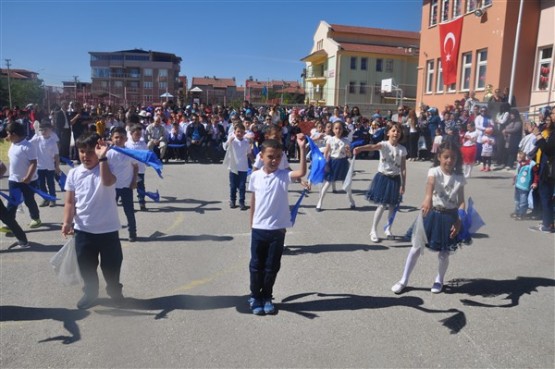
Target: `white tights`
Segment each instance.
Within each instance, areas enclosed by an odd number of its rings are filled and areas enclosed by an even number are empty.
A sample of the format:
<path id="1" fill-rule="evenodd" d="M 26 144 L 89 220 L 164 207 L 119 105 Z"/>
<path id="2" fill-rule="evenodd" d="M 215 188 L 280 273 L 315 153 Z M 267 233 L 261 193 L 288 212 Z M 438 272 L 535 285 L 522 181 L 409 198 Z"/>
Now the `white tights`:
<path id="1" fill-rule="evenodd" d="M 321 191 L 320 192 L 319 198 L 316 208 L 321 208 L 323 201 L 323 200 L 331 184 L 334 191 L 335 189 L 335 182 L 326 181 L 322 187 Z M 347 196 L 350 203 L 350 205 L 354 205 L 354 201 L 352 195 L 352 191 L 350 187 L 346 189 L 346 192 Z"/>
<path id="2" fill-rule="evenodd" d="M 402 278 L 400 281 L 401 284 L 406 285 L 408 284 L 409 278 L 413 270 L 420 255 L 420 249 L 412 247 L 409 252 L 406 262 Z M 449 251 L 440 251 L 438 254 L 438 275 L 436 276 L 435 283 L 443 284 L 445 275 L 449 264 Z"/>
<path id="3" fill-rule="evenodd" d="M 371 233 L 372 232 L 377 234 L 377 227 L 379 223 L 384 212 L 384 205 L 382 204 L 377 207 L 374 214 L 374 217 L 371 229 Z M 389 208 L 388 215 L 388 219 L 392 216 L 394 211 L 394 207 L 390 205 Z"/>

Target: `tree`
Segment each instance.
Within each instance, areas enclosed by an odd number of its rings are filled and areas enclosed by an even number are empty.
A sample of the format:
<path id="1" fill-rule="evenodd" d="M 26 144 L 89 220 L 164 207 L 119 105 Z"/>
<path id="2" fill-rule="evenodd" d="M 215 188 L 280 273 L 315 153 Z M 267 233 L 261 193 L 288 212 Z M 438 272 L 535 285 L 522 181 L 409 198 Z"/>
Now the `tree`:
<path id="1" fill-rule="evenodd" d="M 21 109 L 30 103 L 42 105 L 44 98 L 44 92 L 43 81 L 39 79 L 31 79 L 25 80 L 15 79 L 11 78 L 10 82 L 11 88 L 12 106 L 19 106 Z M 9 99 L 8 82 L 7 77 L 3 76 L 0 80 L 0 106 L 9 106 Z"/>

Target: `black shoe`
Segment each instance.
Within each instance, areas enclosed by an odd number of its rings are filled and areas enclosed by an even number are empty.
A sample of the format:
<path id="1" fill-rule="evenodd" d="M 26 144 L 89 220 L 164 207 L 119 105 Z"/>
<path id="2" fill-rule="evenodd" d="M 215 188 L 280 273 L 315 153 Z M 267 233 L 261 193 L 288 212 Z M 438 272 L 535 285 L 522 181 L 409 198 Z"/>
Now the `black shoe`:
<path id="1" fill-rule="evenodd" d="M 229 203 L 229 207 L 232 209 L 237 208 L 237 206 L 235 202 L 231 201 Z"/>
<path id="2" fill-rule="evenodd" d="M 137 236 L 135 235 L 129 235 L 129 239 L 128 237 L 129 242 L 136 242 L 137 238 Z"/>
<path id="3" fill-rule="evenodd" d="M 50 203 L 48 200 L 44 200 L 39 206 L 40 207 L 45 207 L 49 206 L 49 202 Z"/>
<path id="4" fill-rule="evenodd" d="M 147 211 L 147 209 L 145 205 L 140 205 L 140 211 Z"/>
<path id="5" fill-rule="evenodd" d="M 88 309 L 92 307 L 96 304 L 97 296 L 98 295 L 92 295 L 84 294 L 82 298 L 78 301 L 77 306 L 78 309 Z"/>
<path id="6" fill-rule="evenodd" d="M 243 203 L 241 203 L 240 206 L 240 210 L 244 211 L 248 209 L 248 207 Z"/>

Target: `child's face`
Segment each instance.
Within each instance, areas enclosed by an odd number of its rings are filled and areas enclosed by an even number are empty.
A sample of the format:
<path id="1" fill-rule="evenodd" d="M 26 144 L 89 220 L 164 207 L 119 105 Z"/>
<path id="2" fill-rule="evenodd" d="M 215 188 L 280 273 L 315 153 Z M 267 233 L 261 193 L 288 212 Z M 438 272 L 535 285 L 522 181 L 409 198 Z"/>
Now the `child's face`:
<path id="1" fill-rule="evenodd" d="M 397 127 L 398 126 L 393 126 L 393 127 L 389 129 L 388 134 L 389 140 L 392 142 L 397 142 L 399 139 L 401 134 Z"/>
<path id="2" fill-rule="evenodd" d="M 279 167 L 282 157 L 282 150 L 269 147 L 268 148 L 264 148 L 262 152 L 261 151 L 261 156 L 266 173 L 272 173 L 276 171 Z"/>
<path id="3" fill-rule="evenodd" d="M 49 138 L 51 135 L 52 130 L 49 128 L 42 128 L 44 129 L 39 129 L 39 130 L 41 134 L 44 138 Z"/>
<path id="4" fill-rule="evenodd" d="M 125 134 L 117 132 L 116 131 L 113 135 L 112 133 L 111 139 L 113 144 L 119 147 L 124 147 L 126 140 L 127 142 L 127 137 Z"/>
<path id="5" fill-rule="evenodd" d="M 9 141 L 13 143 L 17 143 L 23 140 L 24 137 L 18 136 L 18 135 L 14 133 L 10 133 L 8 130 L 7 135 L 7 137 Z"/>
<path id="6" fill-rule="evenodd" d="M 142 136 L 142 131 L 140 130 L 136 131 L 134 131 L 131 133 L 131 137 L 134 142 L 139 142 Z"/>
<path id="7" fill-rule="evenodd" d="M 526 160 L 526 156 L 523 152 L 519 152 L 517 155 L 517 160 L 520 161 L 524 161 Z"/>
<path id="8" fill-rule="evenodd" d="M 242 140 L 243 139 L 245 134 L 245 130 L 241 128 L 236 128 L 234 131 L 235 136 L 238 140 Z"/>
<path id="9" fill-rule="evenodd" d="M 333 127 L 333 131 L 335 136 L 337 137 L 341 137 L 343 132 L 343 128 L 341 124 L 334 124 Z"/>
<path id="10" fill-rule="evenodd" d="M 457 159 L 457 157 L 454 151 L 450 150 L 442 150 L 438 155 L 439 163 L 440 167 L 444 173 L 452 173 L 455 167 Z"/>
<path id="11" fill-rule="evenodd" d="M 82 148 L 78 148 L 79 158 L 84 167 L 88 169 L 91 169 L 97 166 L 99 162 L 94 147 L 86 147 Z"/>

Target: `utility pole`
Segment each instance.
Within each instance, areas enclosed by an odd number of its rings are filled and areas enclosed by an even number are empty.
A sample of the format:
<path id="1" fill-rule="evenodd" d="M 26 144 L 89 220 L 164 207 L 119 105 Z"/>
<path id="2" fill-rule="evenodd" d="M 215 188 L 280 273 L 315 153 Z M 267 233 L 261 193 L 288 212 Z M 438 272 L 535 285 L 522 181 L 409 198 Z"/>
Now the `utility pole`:
<path id="1" fill-rule="evenodd" d="M 9 100 L 9 104 L 11 110 L 12 108 L 12 103 L 11 86 L 10 69 L 10 65 L 11 59 L 5 59 L 7 67 L 7 74 L 8 84 Z"/>
<path id="2" fill-rule="evenodd" d="M 77 90 L 78 76 L 73 76 L 74 80 L 74 101 L 77 102 Z"/>

